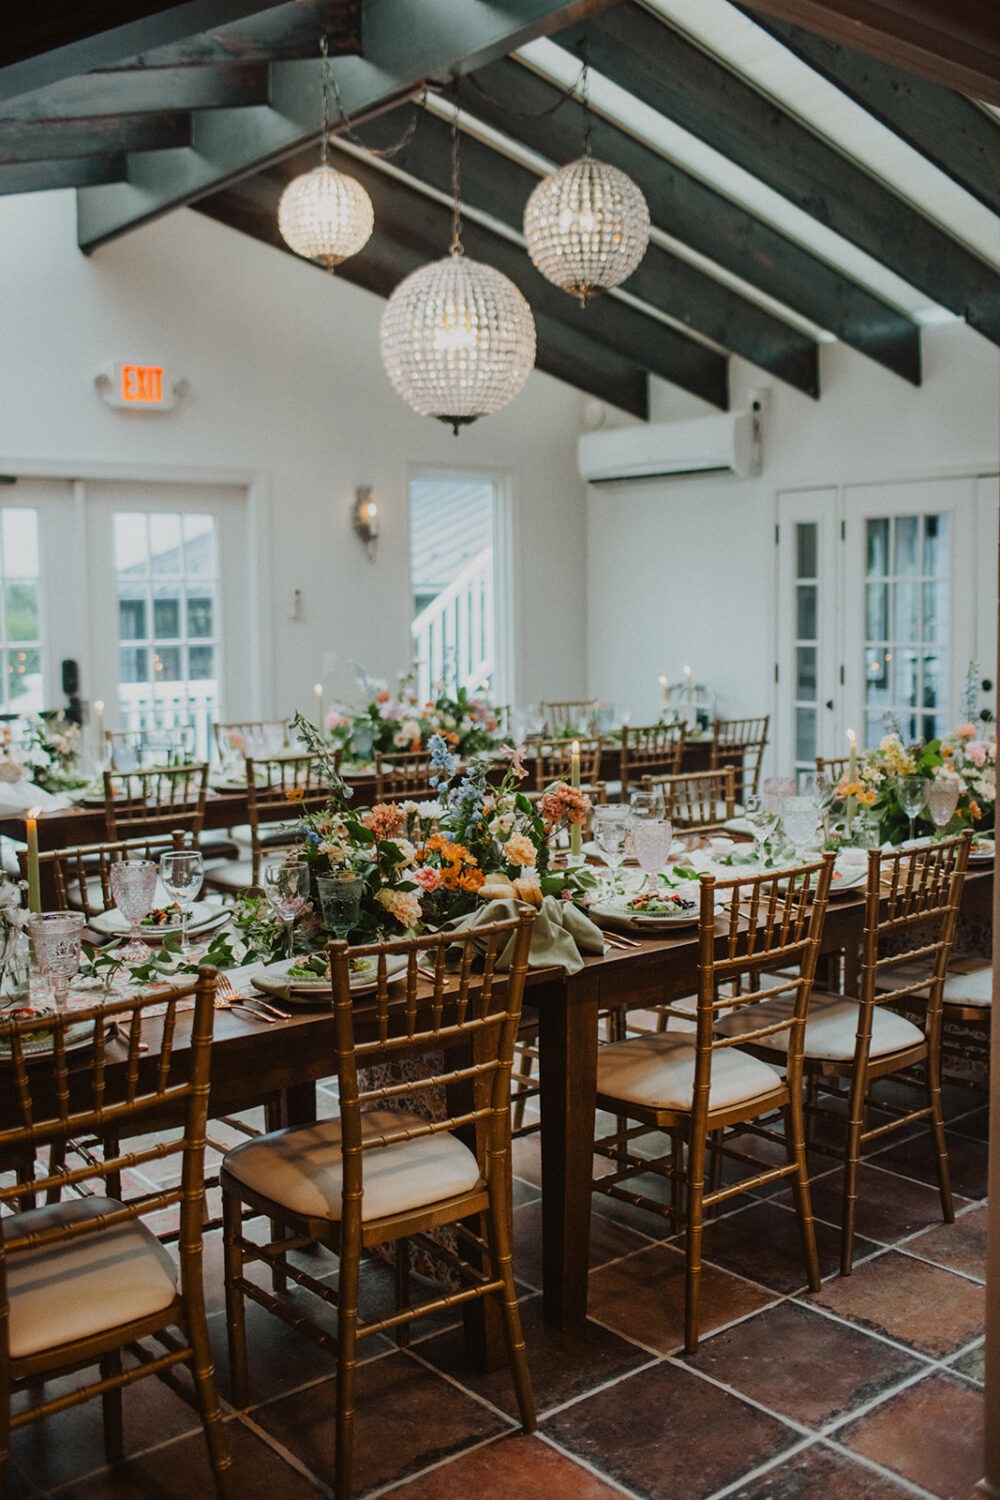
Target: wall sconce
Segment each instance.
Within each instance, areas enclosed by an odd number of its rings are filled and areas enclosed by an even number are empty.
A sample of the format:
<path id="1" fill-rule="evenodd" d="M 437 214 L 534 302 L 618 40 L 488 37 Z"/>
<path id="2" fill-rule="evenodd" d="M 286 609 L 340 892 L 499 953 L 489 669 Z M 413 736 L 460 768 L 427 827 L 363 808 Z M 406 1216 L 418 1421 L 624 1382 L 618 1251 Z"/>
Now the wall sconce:
<path id="1" fill-rule="evenodd" d="M 354 528 L 366 547 L 370 563 L 375 561 L 380 528 L 377 505 L 372 496 L 372 487 L 359 487 L 356 492 L 356 498 L 352 514 Z"/>

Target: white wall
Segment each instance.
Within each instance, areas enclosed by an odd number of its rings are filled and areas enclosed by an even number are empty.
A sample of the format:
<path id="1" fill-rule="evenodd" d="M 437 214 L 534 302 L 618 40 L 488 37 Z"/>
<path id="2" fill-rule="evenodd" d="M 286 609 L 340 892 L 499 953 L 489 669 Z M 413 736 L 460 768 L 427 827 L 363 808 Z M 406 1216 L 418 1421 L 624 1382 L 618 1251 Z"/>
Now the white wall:
<path id="1" fill-rule="evenodd" d="M 377 351 L 382 300 L 185 209 L 85 257 L 76 248 L 74 194 L 67 192 L 0 199 L 1 370 L 0 471 L 73 474 L 253 481 L 266 498 L 260 559 L 271 584 L 260 607 L 266 636 L 263 712 L 282 712 L 312 702 L 312 684 L 324 676 L 327 700 L 354 692 L 349 662 L 359 659 L 373 675 L 391 676 L 409 664 L 408 471 L 418 465 L 493 471 L 507 480 L 513 505 L 517 697 L 574 696 L 584 691 L 586 580 L 585 500 L 574 459 L 582 403 L 578 392 L 537 372 L 509 409 L 454 436 L 443 425 L 414 416 L 391 389 Z M 174 412 L 154 416 L 110 410 L 94 391 L 94 376 L 115 358 L 163 365 L 191 383 L 191 394 Z M 380 503 L 383 531 L 377 561 L 371 566 L 349 523 L 355 488 L 370 483 Z M 291 620 L 293 589 L 302 589 L 304 619 Z M 253 705 L 229 704 L 226 709 L 237 718 Z M 324 675 L 323 664 L 333 653 L 337 667 Z"/>
<path id="2" fill-rule="evenodd" d="M 635 723 L 654 713 L 659 700 L 658 675 L 677 681 L 685 664 L 718 692 L 720 713 L 736 715 L 774 711 L 775 554 L 774 531 L 777 491 L 788 488 L 996 470 L 1000 443 L 1000 350 L 962 325 L 928 328 L 923 335 L 924 382 L 917 389 L 841 344 L 821 346 L 821 401 L 814 402 L 739 360 L 732 361 L 731 385 L 734 409 L 748 406 L 751 391 L 769 387 L 763 474 L 755 479 L 702 477 L 589 489 L 588 682 L 590 691 L 630 709 Z M 660 419 L 696 415 L 693 402 L 662 390 L 654 404 Z M 995 486 L 983 487 L 994 525 L 983 530 L 995 546 Z M 972 589 L 977 586 L 976 558 L 959 559 Z M 985 673 L 996 652 L 992 631 L 981 662 Z M 996 613 L 992 598 L 981 613 L 987 621 Z"/>

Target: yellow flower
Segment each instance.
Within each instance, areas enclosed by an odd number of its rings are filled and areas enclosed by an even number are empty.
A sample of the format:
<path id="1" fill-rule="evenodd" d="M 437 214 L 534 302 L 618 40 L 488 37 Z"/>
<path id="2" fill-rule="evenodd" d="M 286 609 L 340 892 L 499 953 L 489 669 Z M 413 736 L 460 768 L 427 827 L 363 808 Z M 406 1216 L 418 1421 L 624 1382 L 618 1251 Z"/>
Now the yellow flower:
<path id="1" fill-rule="evenodd" d="M 522 869 L 535 866 L 537 857 L 537 851 L 531 840 L 522 833 L 514 833 L 503 847 L 503 854 L 510 864 L 519 865 Z"/>

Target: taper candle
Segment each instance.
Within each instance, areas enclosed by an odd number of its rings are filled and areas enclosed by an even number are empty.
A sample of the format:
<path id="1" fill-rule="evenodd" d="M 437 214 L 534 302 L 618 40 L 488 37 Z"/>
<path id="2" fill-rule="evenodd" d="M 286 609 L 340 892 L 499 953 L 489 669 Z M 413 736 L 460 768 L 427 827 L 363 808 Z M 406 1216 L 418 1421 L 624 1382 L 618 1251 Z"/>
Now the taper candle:
<path id="1" fill-rule="evenodd" d="M 856 736 L 853 729 L 848 729 L 847 734 L 849 749 L 848 782 L 853 785 L 856 781 L 857 771 L 857 755 Z M 851 832 L 856 809 L 856 796 L 852 793 L 847 796 L 845 804 L 845 825 L 848 836 Z"/>
<path id="2" fill-rule="evenodd" d="M 693 673 L 692 668 L 688 665 L 683 666 L 683 672 L 686 682 L 686 696 L 688 704 L 693 703 Z"/>
<path id="3" fill-rule="evenodd" d="M 34 913 L 41 912 L 41 900 L 37 818 L 41 811 L 40 807 L 34 807 L 28 811 L 26 818 L 27 865 L 28 885 L 28 910 Z"/>
<path id="4" fill-rule="evenodd" d="M 571 748 L 571 786 L 578 790 L 580 786 L 580 746 L 578 740 L 573 740 Z M 572 857 L 579 858 L 582 854 L 582 832 L 579 824 L 572 823 L 570 829 L 570 851 Z"/>
<path id="5" fill-rule="evenodd" d="M 317 727 L 322 735 L 324 728 L 324 692 L 322 683 L 317 682 L 314 687 L 314 692 L 316 700 Z"/>

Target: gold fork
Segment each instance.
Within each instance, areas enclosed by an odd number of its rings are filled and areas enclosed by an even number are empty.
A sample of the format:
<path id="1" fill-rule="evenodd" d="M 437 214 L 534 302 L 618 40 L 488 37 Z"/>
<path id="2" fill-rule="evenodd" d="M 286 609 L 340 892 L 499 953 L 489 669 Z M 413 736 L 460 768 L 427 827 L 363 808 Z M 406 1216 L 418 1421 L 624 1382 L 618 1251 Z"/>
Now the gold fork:
<path id="1" fill-rule="evenodd" d="M 287 1013 L 279 1010 L 256 996 L 241 996 L 225 973 L 220 971 L 217 976 L 215 1003 L 217 1009 L 246 1009 L 251 1016 L 268 1024 L 289 1019 Z"/>

